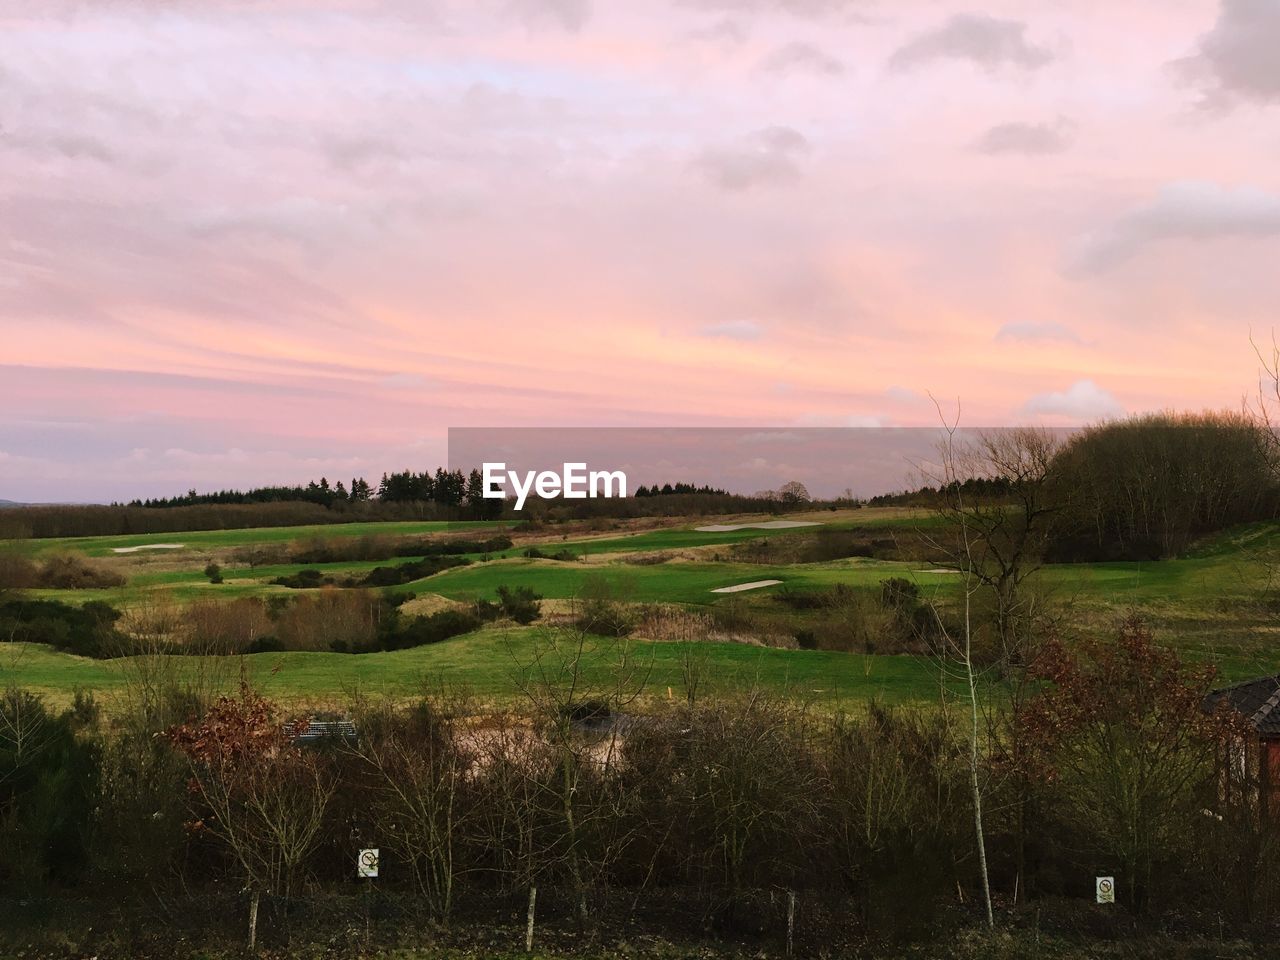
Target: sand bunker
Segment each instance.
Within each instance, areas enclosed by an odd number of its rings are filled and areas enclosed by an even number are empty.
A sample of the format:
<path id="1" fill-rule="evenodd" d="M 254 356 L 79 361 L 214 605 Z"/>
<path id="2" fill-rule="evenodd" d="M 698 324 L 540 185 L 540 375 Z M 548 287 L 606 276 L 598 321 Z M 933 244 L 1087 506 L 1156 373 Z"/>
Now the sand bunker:
<path id="1" fill-rule="evenodd" d="M 746 529 L 783 529 L 823 525 L 819 522 L 811 521 L 776 520 L 762 522 L 738 524 L 714 524 L 696 527 L 695 530 L 702 532 L 729 532 Z"/>
<path id="2" fill-rule="evenodd" d="M 764 580 L 749 582 L 731 586 L 713 589 L 711 592 L 716 593 L 734 593 L 761 588 L 778 584 L 782 582 L 781 580 L 773 579 Z"/>
<path id="3" fill-rule="evenodd" d="M 183 549 L 186 544 L 147 544 L 137 546 L 112 548 L 113 553 L 121 554 L 134 553 L 146 550 L 166 550 Z"/>
<path id="4" fill-rule="evenodd" d="M 961 572 L 955 569 L 945 568 L 929 568 L 918 572 L 933 574 L 956 574 Z"/>

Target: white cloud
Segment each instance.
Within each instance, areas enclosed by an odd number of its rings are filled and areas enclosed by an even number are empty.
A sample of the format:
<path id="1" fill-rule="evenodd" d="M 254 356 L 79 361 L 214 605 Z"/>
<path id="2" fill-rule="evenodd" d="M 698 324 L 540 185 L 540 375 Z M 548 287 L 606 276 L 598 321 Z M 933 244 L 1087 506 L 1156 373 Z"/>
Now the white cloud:
<path id="1" fill-rule="evenodd" d="M 738 143 L 706 149 L 694 161 L 694 167 L 715 185 L 727 191 L 736 192 L 748 191 L 758 186 L 775 185 L 795 180 L 800 176 L 799 160 L 811 149 L 809 143 L 803 135 L 789 127 L 775 126 L 755 131 Z"/>
<path id="2" fill-rule="evenodd" d="M 974 148 L 980 152 L 993 155 L 1002 154 L 1045 155 L 1063 152 L 1069 148 L 1073 139 L 1074 125 L 1063 117 L 1051 123 L 1011 122 L 992 126 L 975 141 Z"/>
<path id="3" fill-rule="evenodd" d="M 981 14 L 955 14 L 940 27 L 918 34 L 894 52 L 888 64 L 894 70 L 906 70 L 940 59 L 966 60 L 989 69 L 1010 65 L 1026 69 L 1038 69 L 1054 59 L 1054 53 L 1046 47 L 1032 43 L 1026 39 L 1026 25 L 1018 21 L 1001 19 Z"/>
<path id="4" fill-rule="evenodd" d="M 1186 181 L 1169 184 L 1150 202 L 1131 210 L 1103 229 L 1083 239 L 1073 265 L 1085 271 L 1101 271 L 1128 260 L 1153 243 L 1172 240 L 1204 241 L 1223 238 L 1255 237 L 1260 238 L 1280 236 L 1280 196 L 1249 186 L 1229 187 L 1209 182 Z"/>
<path id="5" fill-rule="evenodd" d="M 1119 416 L 1125 412 L 1123 407 L 1113 395 L 1090 380 L 1078 380 L 1063 391 L 1048 392 L 1032 396 L 1023 407 L 1026 414 L 1059 417 L 1077 421 L 1095 420 Z"/>

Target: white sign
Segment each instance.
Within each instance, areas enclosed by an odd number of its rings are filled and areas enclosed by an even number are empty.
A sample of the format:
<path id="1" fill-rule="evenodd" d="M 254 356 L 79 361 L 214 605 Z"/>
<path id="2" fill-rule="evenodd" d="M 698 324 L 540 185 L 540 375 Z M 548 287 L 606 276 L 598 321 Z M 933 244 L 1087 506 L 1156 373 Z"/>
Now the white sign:
<path id="1" fill-rule="evenodd" d="M 378 878 L 379 864 L 379 849 L 363 849 L 359 851 L 357 862 L 357 875 L 362 878 Z"/>
<path id="2" fill-rule="evenodd" d="M 1115 903 L 1115 886 L 1114 877 L 1096 877 L 1096 902 L 1100 904 L 1105 903 Z"/>

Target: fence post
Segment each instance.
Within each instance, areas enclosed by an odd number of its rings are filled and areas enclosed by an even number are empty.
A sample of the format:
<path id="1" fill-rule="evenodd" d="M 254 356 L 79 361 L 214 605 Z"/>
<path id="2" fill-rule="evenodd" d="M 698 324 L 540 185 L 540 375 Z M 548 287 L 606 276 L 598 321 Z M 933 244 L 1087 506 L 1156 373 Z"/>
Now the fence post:
<path id="1" fill-rule="evenodd" d="M 525 949 L 526 953 L 531 953 L 533 948 L 533 944 L 535 917 L 535 909 L 537 890 L 536 885 L 530 885 L 525 943 Z"/>
<path id="2" fill-rule="evenodd" d="M 260 891 L 255 887 L 252 892 L 249 913 L 249 951 L 251 954 L 255 952 L 256 944 L 256 933 L 260 895 Z"/>
<path id="3" fill-rule="evenodd" d="M 787 928 L 786 949 L 786 955 L 791 956 L 793 952 L 793 940 L 796 902 L 796 896 L 794 890 L 788 890 Z"/>

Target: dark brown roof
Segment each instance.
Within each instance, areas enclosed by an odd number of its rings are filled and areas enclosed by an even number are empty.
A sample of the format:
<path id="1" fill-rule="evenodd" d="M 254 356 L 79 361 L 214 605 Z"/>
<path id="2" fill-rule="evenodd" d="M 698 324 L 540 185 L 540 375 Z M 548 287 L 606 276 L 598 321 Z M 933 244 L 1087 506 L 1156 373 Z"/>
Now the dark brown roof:
<path id="1" fill-rule="evenodd" d="M 1243 682 L 1211 692 L 1205 697 L 1204 705 L 1207 710 L 1215 710 L 1224 700 L 1236 711 L 1246 716 L 1255 730 L 1263 736 L 1280 736 L 1280 674 Z"/>

